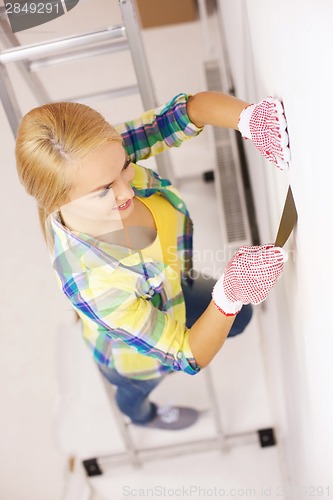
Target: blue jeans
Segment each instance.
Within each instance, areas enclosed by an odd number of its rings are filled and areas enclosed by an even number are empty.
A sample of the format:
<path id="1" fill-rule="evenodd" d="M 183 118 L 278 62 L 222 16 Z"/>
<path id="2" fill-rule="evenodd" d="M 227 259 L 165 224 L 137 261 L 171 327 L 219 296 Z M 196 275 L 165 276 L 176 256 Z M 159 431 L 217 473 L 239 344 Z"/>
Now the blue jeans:
<path id="1" fill-rule="evenodd" d="M 212 290 L 216 282 L 213 278 L 205 279 L 201 276 L 194 281 L 192 288 L 185 285 L 182 287 L 186 306 L 186 325 L 189 329 L 204 312 L 210 303 Z M 228 338 L 233 337 L 243 332 L 251 319 L 253 311 L 252 306 L 249 304 L 243 306 L 241 310 L 237 315 L 228 335 Z"/>
<path id="2" fill-rule="evenodd" d="M 142 381 L 128 378 L 121 375 L 114 369 L 106 367 L 105 365 L 98 365 L 99 369 L 109 382 L 117 387 L 116 394 L 116 401 L 119 408 L 124 414 L 130 417 L 133 422 L 138 423 L 147 423 L 155 417 L 157 408 L 155 404 L 149 401 L 148 397 L 151 392 L 161 381 L 165 375 L 154 379 Z"/>
<path id="3" fill-rule="evenodd" d="M 109 382 L 117 386 L 116 397 L 116 401 L 120 410 L 126 415 L 130 417 L 133 422 L 142 424 L 150 421 L 155 417 L 157 408 L 156 405 L 148 400 L 148 396 L 157 385 L 161 382 L 165 375 L 154 379 L 142 381 L 128 378 L 121 375 L 115 370 L 102 365 L 98 365 L 99 369 Z M 184 285 L 183 290 L 186 307 L 186 325 L 189 329 L 207 308 L 211 300 L 211 295 L 212 289 L 216 281 L 212 278 L 208 279 L 201 277 L 194 281 L 192 288 Z M 228 338 L 233 337 L 243 332 L 245 328 L 250 321 L 252 316 L 252 305 L 245 305 L 238 314 L 229 333 Z"/>

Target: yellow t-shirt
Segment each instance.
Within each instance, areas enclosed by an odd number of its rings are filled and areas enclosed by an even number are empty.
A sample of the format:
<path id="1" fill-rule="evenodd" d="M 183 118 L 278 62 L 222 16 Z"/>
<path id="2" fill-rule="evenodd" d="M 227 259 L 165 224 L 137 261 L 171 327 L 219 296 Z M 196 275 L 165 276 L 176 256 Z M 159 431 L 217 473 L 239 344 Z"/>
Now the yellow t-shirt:
<path id="1" fill-rule="evenodd" d="M 149 257 L 155 260 L 164 262 L 165 266 L 170 268 L 168 271 L 168 277 L 178 281 L 180 284 L 181 272 L 177 255 L 177 211 L 162 195 L 156 193 L 151 196 L 146 198 L 138 197 L 140 201 L 144 203 L 151 212 L 154 219 L 157 230 L 157 235 L 153 243 L 140 251 L 144 257 Z"/>

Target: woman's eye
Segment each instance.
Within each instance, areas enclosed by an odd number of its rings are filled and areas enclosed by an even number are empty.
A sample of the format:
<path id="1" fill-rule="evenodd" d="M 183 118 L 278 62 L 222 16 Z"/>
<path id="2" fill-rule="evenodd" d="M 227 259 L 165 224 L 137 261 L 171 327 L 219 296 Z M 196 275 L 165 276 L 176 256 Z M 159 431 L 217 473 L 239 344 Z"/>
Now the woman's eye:
<path id="1" fill-rule="evenodd" d="M 112 185 L 110 185 L 103 189 L 102 192 L 97 196 L 100 198 L 102 198 L 106 196 L 109 191 L 112 187 Z M 126 162 L 123 167 L 123 170 L 126 170 L 131 163 L 131 160 L 129 156 Z"/>
<path id="2" fill-rule="evenodd" d="M 105 197 L 108 193 L 112 186 L 111 185 L 109 186 L 104 189 L 103 190 L 98 196 L 100 197 L 98 198 L 102 198 Z"/>

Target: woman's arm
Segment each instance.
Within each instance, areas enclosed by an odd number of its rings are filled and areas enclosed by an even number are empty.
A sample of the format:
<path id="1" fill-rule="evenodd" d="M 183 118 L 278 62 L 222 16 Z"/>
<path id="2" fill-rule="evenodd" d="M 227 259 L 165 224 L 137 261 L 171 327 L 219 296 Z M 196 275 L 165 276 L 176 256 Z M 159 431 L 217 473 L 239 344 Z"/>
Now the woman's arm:
<path id="1" fill-rule="evenodd" d="M 187 107 L 188 95 L 183 93 L 177 95 L 168 102 L 157 108 L 146 111 L 140 117 L 117 126 L 116 129 L 123 138 L 126 150 L 132 161 L 136 162 L 159 154 L 171 147 L 178 147 L 185 141 L 197 135 L 203 130 L 190 121 L 187 111 Z"/>
<path id="2" fill-rule="evenodd" d="M 202 368 L 206 367 L 211 361 L 223 345 L 227 337 L 235 319 L 235 316 L 226 316 L 219 311 L 212 300 L 204 312 L 192 326 L 189 332 L 189 344 L 194 358 L 197 364 Z"/>
<path id="3" fill-rule="evenodd" d="M 144 113 L 138 119 L 130 121 L 116 127 L 123 139 L 127 153 L 133 162 L 159 154 L 171 147 L 178 147 L 186 140 L 199 134 L 205 125 L 210 125 L 239 130 L 244 138 L 250 139 L 262 155 L 282 170 L 287 169 L 290 160 L 289 139 L 287 131 L 287 125 L 282 104 L 277 98 L 269 97 L 256 104 L 250 104 L 227 94 L 207 91 L 198 93 L 190 97 L 186 94 L 180 94 L 164 105 Z"/>
<path id="4" fill-rule="evenodd" d="M 210 125 L 234 129 L 240 131 L 243 137 L 251 140 L 255 146 L 263 156 L 276 165 L 279 169 L 284 170 L 288 168 L 290 160 L 289 138 L 287 130 L 287 124 L 282 103 L 276 98 L 272 97 L 268 97 L 256 104 L 249 104 L 232 96 L 223 93 L 207 92 L 201 92 L 189 98 L 187 105 L 187 110 L 190 120 L 199 127 L 209 124 Z"/>
<path id="5" fill-rule="evenodd" d="M 213 92 L 200 92 L 190 97 L 187 103 L 187 110 L 190 120 L 198 127 L 202 127 L 205 125 L 210 125 L 234 129 L 238 130 L 237 124 L 241 113 L 243 109 L 248 106 L 248 103 L 226 94 Z"/>
<path id="6" fill-rule="evenodd" d="M 232 325 L 235 316 L 240 310 L 243 304 L 251 303 L 257 304 L 266 299 L 269 292 L 273 287 L 282 272 L 287 255 L 282 249 L 271 244 L 259 246 L 243 246 L 236 252 L 228 264 L 224 273 L 215 285 L 212 294 L 212 301 L 206 310 L 192 327 L 189 334 L 189 342 L 194 358 L 201 368 L 205 367 L 212 359 L 223 344 Z"/>

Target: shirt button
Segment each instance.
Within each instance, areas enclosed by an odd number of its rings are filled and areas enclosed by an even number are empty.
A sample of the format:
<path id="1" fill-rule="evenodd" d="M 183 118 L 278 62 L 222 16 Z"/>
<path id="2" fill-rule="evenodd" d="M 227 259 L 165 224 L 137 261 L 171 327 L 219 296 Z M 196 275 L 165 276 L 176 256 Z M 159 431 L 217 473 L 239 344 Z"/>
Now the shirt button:
<path id="1" fill-rule="evenodd" d="M 181 360 L 182 358 L 182 352 L 179 351 L 177 354 L 177 359 Z"/>
<path id="2" fill-rule="evenodd" d="M 180 203 L 176 206 L 180 209 L 183 208 L 184 204 L 182 203 Z"/>

